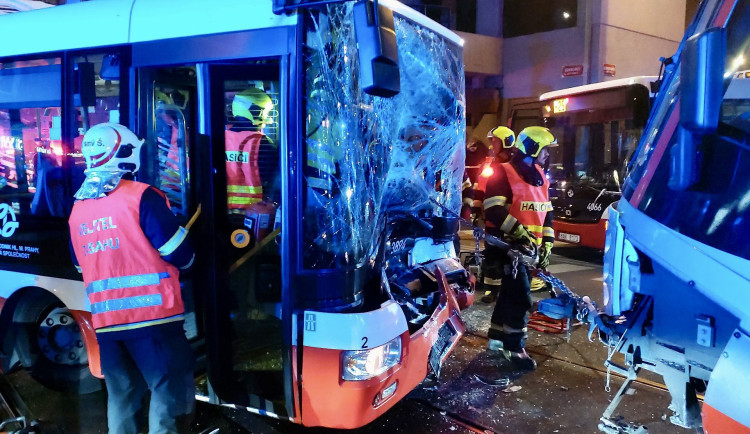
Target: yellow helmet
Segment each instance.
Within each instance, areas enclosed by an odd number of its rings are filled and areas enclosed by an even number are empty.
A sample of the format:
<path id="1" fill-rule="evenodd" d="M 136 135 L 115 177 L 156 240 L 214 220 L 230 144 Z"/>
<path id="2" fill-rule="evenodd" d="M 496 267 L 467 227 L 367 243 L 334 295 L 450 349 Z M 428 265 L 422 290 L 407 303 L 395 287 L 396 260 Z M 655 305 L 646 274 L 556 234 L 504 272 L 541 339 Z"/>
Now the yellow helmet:
<path id="1" fill-rule="evenodd" d="M 168 105 L 172 105 L 173 103 L 171 96 L 164 92 L 160 90 L 155 88 L 154 91 L 154 97 L 155 105 L 157 105 L 161 103 Z"/>
<path id="2" fill-rule="evenodd" d="M 516 146 L 523 154 L 529 157 L 536 158 L 545 147 L 558 145 L 557 144 L 555 137 L 547 128 L 538 126 L 532 126 L 523 129 L 519 134 Z"/>
<path id="3" fill-rule="evenodd" d="M 246 118 L 256 126 L 273 123 L 273 119 L 271 117 L 271 113 L 274 108 L 273 100 L 262 90 L 257 88 L 249 88 L 235 95 L 232 104 L 232 114 L 235 118 L 240 117 Z"/>
<path id="4" fill-rule="evenodd" d="M 487 135 L 487 138 L 495 137 L 501 140 L 503 149 L 509 149 L 514 147 L 515 139 L 515 135 L 513 131 L 509 128 L 504 126 L 499 126 L 490 130 Z"/>

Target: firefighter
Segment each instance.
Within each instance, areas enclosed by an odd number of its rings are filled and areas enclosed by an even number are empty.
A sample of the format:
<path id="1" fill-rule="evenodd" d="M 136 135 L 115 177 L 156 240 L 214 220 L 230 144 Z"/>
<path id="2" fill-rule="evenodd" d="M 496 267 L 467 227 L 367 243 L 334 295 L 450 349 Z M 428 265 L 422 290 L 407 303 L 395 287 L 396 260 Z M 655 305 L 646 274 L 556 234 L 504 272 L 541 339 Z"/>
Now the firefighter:
<path id="1" fill-rule="evenodd" d="M 184 309 L 179 280 L 180 271 L 189 268 L 195 256 L 187 237 L 187 230 L 179 225 L 163 192 L 144 183 L 133 181 L 131 176 L 139 170 L 142 141 L 123 125 L 103 122 L 85 132 L 81 151 L 86 161 L 86 178 L 75 196 L 76 200 L 69 218 L 71 241 L 76 266 L 82 274 L 91 308 L 92 320 L 100 347 L 101 366 L 108 392 L 108 427 L 111 434 L 142 432 L 137 422 L 145 392 L 151 390 L 149 409 L 149 432 L 187 432 L 194 408 L 193 354 L 183 328 Z"/>
<path id="2" fill-rule="evenodd" d="M 489 131 L 486 137 L 490 139 L 490 145 L 488 155 L 485 159 L 474 186 L 473 211 L 473 219 L 480 224 L 483 219 L 483 208 L 482 204 L 484 199 L 487 180 L 493 175 L 495 165 L 505 163 L 510 161 L 515 151 L 515 134 L 511 129 L 503 126 L 497 126 Z"/>
<path id="3" fill-rule="evenodd" d="M 475 137 L 472 137 L 467 143 L 466 148 L 465 167 L 472 184 L 472 188 L 476 183 L 479 175 L 489 153 L 489 149 L 482 141 Z"/>
<path id="4" fill-rule="evenodd" d="M 230 213 L 236 211 L 243 216 L 248 205 L 260 202 L 264 196 L 262 181 L 268 182 L 274 175 L 278 166 L 278 149 L 264 133 L 263 128 L 274 120 L 270 115 L 274 109 L 273 101 L 263 90 L 253 87 L 235 94 L 232 104 L 232 122 L 225 131 L 227 183 L 227 205 Z"/>
<path id="5" fill-rule="evenodd" d="M 474 186 L 473 195 L 472 220 L 476 226 L 484 224 L 483 200 L 484 200 L 487 181 L 493 176 L 497 165 L 508 162 L 515 152 L 515 134 L 511 129 L 503 126 L 499 126 L 490 130 L 487 135 L 490 140 L 489 153 L 480 171 L 476 182 Z M 485 292 L 481 300 L 483 303 L 491 303 L 495 301 L 497 297 L 497 293 L 501 280 L 492 278 L 483 272 L 483 280 L 482 285 L 485 286 Z"/>
<path id="6" fill-rule="evenodd" d="M 270 96 L 262 89 L 251 87 L 236 94 L 233 98 L 231 108 L 232 118 L 225 131 L 225 161 L 227 176 L 227 204 L 231 234 L 231 243 L 233 248 L 229 255 L 230 261 L 236 260 L 259 241 L 257 237 L 259 220 L 258 213 L 270 216 L 275 213 L 274 199 L 277 195 L 277 184 L 279 161 L 278 148 L 264 132 L 265 127 L 274 123 L 273 115 L 275 106 Z M 253 219 L 258 220 L 255 227 L 251 227 Z"/>
<path id="7" fill-rule="evenodd" d="M 508 163 L 497 165 L 494 175 L 487 182 L 487 198 L 483 204 L 486 217 L 486 234 L 502 238 L 518 246 L 538 249 L 538 267 L 544 268 L 548 266 L 554 235 L 552 228 L 552 208 L 548 195 L 549 183 L 543 169 L 549 157 L 549 147 L 556 144 L 554 136 L 546 128 L 535 126 L 522 130 L 516 143 L 517 151 Z M 502 281 L 488 334 L 491 349 L 497 349 L 519 369 L 532 370 L 536 368 L 536 363 L 524 349 L 527 337 L 526 328 L 529 310 L 532 306 L 530 291 L 530 277 L 526 266 L 512 264 L 506 252 L 488 244 L 485 252 L 487 268 L 485 273 Z"/>

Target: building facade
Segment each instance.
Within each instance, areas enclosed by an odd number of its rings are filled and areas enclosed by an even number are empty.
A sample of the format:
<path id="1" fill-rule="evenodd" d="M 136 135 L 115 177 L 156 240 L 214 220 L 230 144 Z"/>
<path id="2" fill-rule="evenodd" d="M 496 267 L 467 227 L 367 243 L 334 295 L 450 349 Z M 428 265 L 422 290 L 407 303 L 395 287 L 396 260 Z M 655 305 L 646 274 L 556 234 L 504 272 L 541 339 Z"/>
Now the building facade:
<path id="1" fill-rule="evenodd" d="M 525 118 L 518 126 L 535 122 L 533 113 L 539 96 L 545 92 L 591 83 L 639 75 L 657 75 L 661 66 L 660 57 L 669 57 L 675 53 L 685 29 L 697 7 L 698 0 L 404 0 L 402 1 L 457 31 L 464 39 L 467 97 L 467 135 L 483 138 L 489 129 L 499 124 L 508 124 L 511 114 Z M 473 12 L 476 20 L 469 19 Z"/>

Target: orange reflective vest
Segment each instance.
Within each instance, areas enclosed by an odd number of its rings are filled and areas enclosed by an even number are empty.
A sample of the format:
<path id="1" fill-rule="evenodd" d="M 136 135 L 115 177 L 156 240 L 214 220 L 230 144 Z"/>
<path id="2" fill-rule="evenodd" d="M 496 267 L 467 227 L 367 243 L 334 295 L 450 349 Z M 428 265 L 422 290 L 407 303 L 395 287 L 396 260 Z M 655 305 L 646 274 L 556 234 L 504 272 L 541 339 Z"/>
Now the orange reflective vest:
<path id="1" fill-rule="evenodd" d="M 544 181 L 543 186 L 533 186 L 524 181 L 513 166 L 509 163 L 504 163 L 502 166 L 506 173 L 512 192 L 512 201 L 509 213 L 528 229 L 532 233 L 536 235 L 538 243 L 541 243 L 543 236 L 543 228 L 545 219 L 547 212 L 551 212 L 553 208 L 549 198 L 549 181 L 546 177 L 543 170 L 535 165 L 535 169 L 538 170 Z"/>
<path id="2" fill-rule="evenodd" d="M 156 320 L 184 314 L 184 307 L 181 295 L 178 269 L 163 259 L 140 228 L 140 203 L 143 193 L 149 186 L 143 183 L 126 180 L 121 180 L 117 188 L 105 197 L 78 201 L 74 204 L 69 220 L 71 239 L 74 251 L 82 270 L 84 282 L 91 308 L 94 329 Z"/>
<path id="3" fill-rule="evenodd" d="M 258 163 L 259 147 L 264 134 L 256 131 L 239 131 L 225 130 L 225 147 L 227 179 L 227 204 L 229 209 L 244 209 L 248 205 L 262 201 L 263 196 Z"/>

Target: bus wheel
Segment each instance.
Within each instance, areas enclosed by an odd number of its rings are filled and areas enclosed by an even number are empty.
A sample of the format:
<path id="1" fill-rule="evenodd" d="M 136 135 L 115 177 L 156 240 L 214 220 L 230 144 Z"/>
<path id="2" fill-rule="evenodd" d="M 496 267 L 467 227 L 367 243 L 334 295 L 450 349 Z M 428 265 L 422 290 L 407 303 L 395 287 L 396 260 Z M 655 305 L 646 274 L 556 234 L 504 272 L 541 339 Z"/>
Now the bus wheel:
<path id="1" fill-rule="evenodd" d="M 33 314 L 29 321 L 16 325 L 21 333 L 17 342 L 18 348 L 32 377 L 45 387 L 63 392 L 83 394 L 95 392 L 102 388 L 102 382 L 91 374 L 88 367 L 88 359 L 85 344 L 78 325 L 70 311 L 61 304 L 51 293 L 42 300 L 36 300 L 29 308 Z"/>

